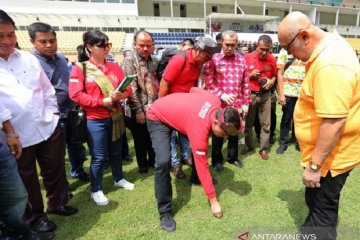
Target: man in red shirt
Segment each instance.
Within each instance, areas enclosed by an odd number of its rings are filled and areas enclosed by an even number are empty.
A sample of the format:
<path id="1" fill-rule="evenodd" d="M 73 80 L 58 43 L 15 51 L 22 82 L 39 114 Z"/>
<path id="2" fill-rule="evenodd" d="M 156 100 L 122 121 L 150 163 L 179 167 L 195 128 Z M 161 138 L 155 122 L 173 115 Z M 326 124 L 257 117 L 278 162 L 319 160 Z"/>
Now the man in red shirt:
<path id="1" fill-rule="evenodd" d="M 201 37 L 197 42 L 193 48 L 191 48 L 185 52 L 186 56 L 179 54 L 173 56 L 166 67 L 160 83 L 159 97 L 174 93 L 188 93 L 192 87 L 195 87 L 198 81 L 203 64 L 209 60 L 215 52 L 217 47 L 216 43 L 212 38 L 206 37 Z M 181 168 L 180 163 L 172 162 L 174 176 L 184 180 L 185 175 Z M 189 143 L 186 138 L 180 134 L 179 141 L 180 139 L 180 145 L 185 149 L 189 149 Z M 188 153 L 184 153 L 183 160 L 191 158 L 189 150 Z"/>
<path id="2" fill-rule="evenodd" d="M 208 164 L 207 152 L 208 148 L 208 140 L 211 130 L 217 137 L 223 137 L 237 135 L 239 134 L 240 118 L 238 111 L 233 108 L 229 108 L 221 109 L 221 101 L 217 96 L 213 95 L 206 91 L 198 88 L 192 88 L 189 93 L 176 93 L 157 100 L 147 111 L 147 123 L 153 146 L 156 154 L 155 163 L 155 194 L 157 201 L 160 218 L 160 225 L 165 231 L 170 232 L 175 230 L 176 224 L 173 218 L 171 205 L 172 199 L 172 191 L 171 180 L 169 172 L 170 158 L 170 140 L 171 132 L 175 129 L 188 136 L 190 143 L 198 175 L 203 188 L 209 200 L 211 206 L 211 210 L 215 217 L 220 218 L 222 214 L 221 206 L 217 199 Z"/>
<path id="3" fill-rule="evenodd" d="M 258 40 L 256 50 L 244 56 L 248 67 L 248 72 L 250 80 L 251 98 L 251 104 L 246 118 L 245 133 L 245 140 L 246 146 L 242 149 L 241 153 L 244 154 L 254 150 L 252 139 L 252 129 L 256 118 L 258 115 L 261 127 L 260 138 L 260 149 L 259 153 L 262 159 L 266 161 L 269 157 L 268 152 L 270 134 L 271 98 L 270 88 L 274 85 L 276 78 L 276 59 L 271 55 L 272 43 L 272 39 L 267 35 L 261 35 Z"/>

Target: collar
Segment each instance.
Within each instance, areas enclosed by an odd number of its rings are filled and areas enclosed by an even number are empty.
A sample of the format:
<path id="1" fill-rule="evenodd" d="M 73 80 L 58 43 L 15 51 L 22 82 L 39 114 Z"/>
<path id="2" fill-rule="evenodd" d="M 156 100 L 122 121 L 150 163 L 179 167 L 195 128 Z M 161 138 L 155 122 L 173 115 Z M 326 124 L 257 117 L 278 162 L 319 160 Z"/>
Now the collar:
<path id="1" fill-rule="evenodd" d="M 311 65 L 311 63 L 315 61 L 315 60 L 325 48 L 327 48 L 330 43 L 339 39 L 340 36 L 339 36 L 337 32 L 333 32 L 328 34 L 327 35 L 320 43 L 315 49 L 311 55 L 308 61 L 307 60 L 307 65 Z"/>
<path id="2" fill-rule="evenodd" d="M 57 51 L 55 54 L 55 58 L 53 59 L 46 56 L 42 54 L 36 49 L 34 48 L 32 52 L 35 55 L 43 60 L 47 62 L 54 61 L 56 61 L 58 58 Z"/>
<path id="3" fill-rule="evenodd" d="M 147 60 L 146 60 L 142 57 L 135 51 L 135 54 L 134 55 L 137 61 L 146 61 L 147 62 L 152 61 L 152 57 L 151 54 Z"/>
<path id="4" fill-rule="evenodd" d="M 225 56 L 225 53 L 224 55 L 223 50 L 221 50 L 220 54 L 221 58 L 228 59 L 235 59 L 237 53 L 235 51 L 234 55 L 229 57 Z"/>
<path id="5" fill-rule="evenodd" d="M 21 54 L 20 50 L 19 50 L 15 48 L 14 47 L 12 54 L 11 52 L 8 58 L 8 61 L 11 57 L 16 56 L 18 57 L 22 55 Z M 0 57 L 1 60 L 6 62 L 7 60 L 4 59 Z"/>
<path id="6" fill-rule="evenodd" d="M 91 59 L 89 59 L 89 62 L 94 65 L 99 69 L 104 72 L 106 72 L 106 71 L 108 68 L 108 63 L 105 59 L 105 63 L 102 67 L 102 65 L 99 65 Z"/>

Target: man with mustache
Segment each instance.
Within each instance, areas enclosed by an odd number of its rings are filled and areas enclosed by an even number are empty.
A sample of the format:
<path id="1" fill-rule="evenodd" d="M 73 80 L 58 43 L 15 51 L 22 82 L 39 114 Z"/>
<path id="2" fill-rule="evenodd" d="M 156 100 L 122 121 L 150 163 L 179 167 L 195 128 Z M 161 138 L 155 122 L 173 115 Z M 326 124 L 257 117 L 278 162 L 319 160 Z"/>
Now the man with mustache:
<path id="1" fill-rule="evenodd" d="M 236 52 L 238 39 L 236 32 L 229 30 L 222 33 L 221 39 L 222 49 L 220 53 L 214 54 L 211 60 L 205 65 L 205 88 L 211 93 L 219 97 L 222 102 L 222 108 L 233 107 L 245 116 L 247 114 L 250 103 L 250 96 L 249 81 L 246 63 L 244 57 Z M 221 171 L 223 168 L 223 162 L 222 147 L 224 140 L 224 138 L 213 135 L 212 138 L 212 164 L 216 171 Z M 228 154 L 227 158 L 228 162 L 238 167 L 242 167 L 242 163 L 238 158 L 238 135 L 234 136 L 229 136 L 228 143 Z"/>

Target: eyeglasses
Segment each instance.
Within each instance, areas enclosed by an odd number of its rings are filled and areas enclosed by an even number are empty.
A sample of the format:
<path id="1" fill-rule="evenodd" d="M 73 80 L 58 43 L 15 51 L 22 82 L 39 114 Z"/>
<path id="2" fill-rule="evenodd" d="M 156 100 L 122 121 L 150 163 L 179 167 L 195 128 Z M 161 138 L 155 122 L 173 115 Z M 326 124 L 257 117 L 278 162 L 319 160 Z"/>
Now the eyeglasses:
<path id="1" fill-rule="evenodd" d="M 293 42 L 294 42 L 297 37 L 300 33 L 300 30 L 292 39 L 284 48 L 287 52 L 288 50 Z"/>
<path id="2" fill-rule="evenodd" d="M 111 49 L 112 47 L 112 43 L 102 43 L 104 44 L 99 44 L 95 45 L 96 47 L 106 49 L 104 48 L 108 48 Z"/>

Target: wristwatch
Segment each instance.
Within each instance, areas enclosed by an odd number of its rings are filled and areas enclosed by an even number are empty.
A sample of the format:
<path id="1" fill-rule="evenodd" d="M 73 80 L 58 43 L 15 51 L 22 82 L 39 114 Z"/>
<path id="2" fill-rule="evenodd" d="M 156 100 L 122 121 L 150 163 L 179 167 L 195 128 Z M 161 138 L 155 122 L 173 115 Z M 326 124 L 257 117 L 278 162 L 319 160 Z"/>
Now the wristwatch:
<path id="1" fill-rule="evenodd" d="M 322 166 L 318 164 L 313 163 L 310 159 L 309 165 L 310 169 L 315 172 L 318 172 L 321 168 Z"/>

